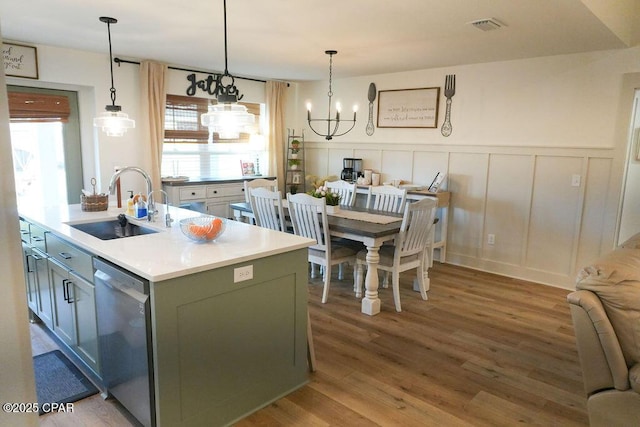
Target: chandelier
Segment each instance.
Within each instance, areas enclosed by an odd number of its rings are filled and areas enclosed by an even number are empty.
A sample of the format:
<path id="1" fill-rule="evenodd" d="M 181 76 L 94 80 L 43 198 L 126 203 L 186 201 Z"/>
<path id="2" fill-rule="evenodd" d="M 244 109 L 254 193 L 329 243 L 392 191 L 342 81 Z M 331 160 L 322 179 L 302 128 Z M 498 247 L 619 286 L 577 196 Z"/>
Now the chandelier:
<path id="1" fill-rule="evenodd" d="M 336 103 L 336 113 L 335 118 L 331 118 L 331 100 L 333 95 L 332 88 L 332 59 L 333 55 L 337 54 L 337 50 L 328 50 L 324 52 L 329 55 L 329 87 L 328 96 L 329 100 L 328 107 L 328 115 L 326 119 L 311 119 L 311 103 L 307 103 L 307 117 L 309 125 L 312 131 L 318 135 L 323 137 L 327 140 L 331 140 L 335 136 L 343 136 L 354 128 L 356 121 L 357 105 L 354 105 L 353 110 L 353 120 L 341 120 L 340 116 L 341 110 L 341 106 L 339 102 Z M 326 122 L 327 130 L 326 134 L 321 133 L 313 128 L 312 122 Z M 341 133 L 337 133 L 342 122 L 351 123 L 351 127 L 347 130 Z"/>
<path id="2" fill-rule="evenodd" d="M 113 69 L 113 61 L 110 30 L 110 25 L 117 23 L 116 19 L 109 17 L 99 17 L 100 21 L 107 24 L 109 45 L 110 65 L 111 82 L 110 95 L 112 101 L 111 105 L 106 105 L 106 110 L 93 120 L 94 127 L 98 127 L 109 136 L 123 136 L 129 128 L 135 128 L 135 121 L 128 118 L 127 114 L 121 112 L 121 106 L 115 104 L 116 100 L 116 90 L 114 86 Z"/>
<path id="3" fill-rule="evenodd" d="M 224 33 L 225 67 L 224 74 L 217 78 L 215 92 L 217 95 L 217 104 L 209 105 L 207 113 L 202 114 L 201 119 L 202 125 L 208 127 L 210 131 L 218 133 L 221 139 L 238 139 L 240 132 L 248 133 L 252 133 L 254 129 L 255 116 L 247 111 L 246 106 L 236 103 L 243 96 L 238 97 L 239 92 L 235 84 L 235 79 L 228 71 L 227 36 L 226 0 L 224 0 Z"/>

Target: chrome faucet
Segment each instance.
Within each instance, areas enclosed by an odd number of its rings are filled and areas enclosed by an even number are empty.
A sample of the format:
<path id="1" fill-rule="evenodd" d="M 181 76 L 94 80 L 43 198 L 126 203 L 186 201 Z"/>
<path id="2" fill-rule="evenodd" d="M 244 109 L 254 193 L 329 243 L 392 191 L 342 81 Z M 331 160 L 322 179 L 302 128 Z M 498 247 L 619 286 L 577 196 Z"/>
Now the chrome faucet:
<path id="1" fill-rule="evenodd" d="M 110 181 L 109 188 L 109 192 L 111 195 L 115 194 L 116 188 L 116 182 L 119 178 L 121 174 L 128 171 L 132 171 L 140 173 L 144 178 L 146 182 L 147 186 L 147 194 L 149 194 L 153 191 L 152 188 L 152 182 L 150 177 L 147 172 L 142 169 L 138 167 L 132 166 L 127 166 L 115 172 Z"/>
<path id="2" fill-rule="evenodd" d="M 155 202 L 153 198 L 153 192 L 159 192 L 163 194 L 164 198 L 163 202 L 166 206 L 165 221 L 165 226 L 170 228 L 173 221 L 170 215 L 169 210 L 169 201 L 168 194 L 163 190 L 154 190 L 149 193 L 147 197 L 148 205 L 148 220 L 152 222 L 154 217 L 158 212 L 157 208 L 156 210 Z"/>

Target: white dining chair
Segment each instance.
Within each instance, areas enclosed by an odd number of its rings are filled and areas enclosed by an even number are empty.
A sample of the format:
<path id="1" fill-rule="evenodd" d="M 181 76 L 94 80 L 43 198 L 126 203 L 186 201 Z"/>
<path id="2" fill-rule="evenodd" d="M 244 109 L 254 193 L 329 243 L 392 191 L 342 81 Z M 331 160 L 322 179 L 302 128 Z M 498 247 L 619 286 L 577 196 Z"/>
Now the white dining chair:
<path id="1" fill-rule="evenodd" d="M 354 206 L 356 199 L 356 184 L 341 180 L 335 181 L 325 181 L 324 185 L 331 191 L 340 195 L 340 206 Z"/>
<path id="2" fill-rule="evenodd" d="M 281 191 L 271 191 L 266 188 L 260 187 L 254 188 L 250 191 L 250 201 L 251 209 L 254 215 L 257 226 L 272 229 L 278 231 L 286 232 L 286 227 L 281 194 Z"/>
<path id="3" fill-rule="evenodd" d="M 245 201 L 250 204 L 250 193 L 252 189 L 257 188 L 266 188 L 272 191 L 278 191 L 278 182 L 276 178 L 272 180 L 261 178 L 250 180 L 245 180 L 244 183 Z"/>
<path id="4" fill-rule="evenodd" d="M 322 198 L 315 198 L 305 193 L 294 194 L 288 193 L 287 197 L 289 214 L 295 234 L 315 240 L 316 244 L 308 248 L 308 262 L 323 266 L 323 279 L 324 285 L 322 299 L 322 303 L 327 303 L 331 277 L 331 266 L 346 262 L 355 265 L 356 250 L 351 247 L 331 243 L 326 210 L 326 200 Z"/>
<path id="5" fill-rule="evenodd" d="M 399 234 L 394 240 L 394 246 L 382 246 L 379 251 L 380 260 L 377 269 L 391 273 L 393 293 L 396 311 L 400 313 L 401 309 L 399 286 L 399 273 L 413 269 L 417 269 L 417 277 L 421 296 L 423 300 L 427 300 L 426 288 L 423 274 L 429 269 L 429 247 L 436 210 L 436 201 L 432 199 L 425 199 L 412 203 L 408 203 L 405 207 L 403 218 Z M 361 295 L 367 251 L 363 250 L 357 253 L 356 293 Z"/>
<path id="6" fill-rule="evenodd" d="M 376 186 L 371 187 L 367 198 L 367 208 L 374 209 L 387 212 L 400 213 L 404 211 L 407 193 L 406 189 L 401 189 L 391 186 Z"/>

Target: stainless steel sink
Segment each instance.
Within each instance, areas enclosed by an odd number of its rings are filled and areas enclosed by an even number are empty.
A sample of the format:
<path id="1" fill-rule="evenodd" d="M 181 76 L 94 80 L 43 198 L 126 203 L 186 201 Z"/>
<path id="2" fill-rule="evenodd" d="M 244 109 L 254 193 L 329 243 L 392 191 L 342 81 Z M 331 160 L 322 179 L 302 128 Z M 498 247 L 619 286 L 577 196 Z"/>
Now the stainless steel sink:
<path id="1" fill-rule="evenodd" d="M 68 224 L 72 227 L 102 240 L 109 240 L 134 236 L 157 233 L 158 231 L 151 228 L 129 223 L 122 227 L 119 220 L 109 220 L 90 223 Z"/>

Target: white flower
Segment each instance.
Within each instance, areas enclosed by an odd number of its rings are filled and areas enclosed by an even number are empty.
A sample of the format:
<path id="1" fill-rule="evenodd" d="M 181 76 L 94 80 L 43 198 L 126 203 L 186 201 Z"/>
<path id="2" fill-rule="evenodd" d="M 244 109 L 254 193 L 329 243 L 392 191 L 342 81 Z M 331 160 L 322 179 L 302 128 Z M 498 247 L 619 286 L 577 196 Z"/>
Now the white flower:
<path id="1" fill-rule="evenodd" d="M 320 192 L 321 196 L 324 196 L 322 197 L 326 196 L 326 191 L 323 190 Z"/>

